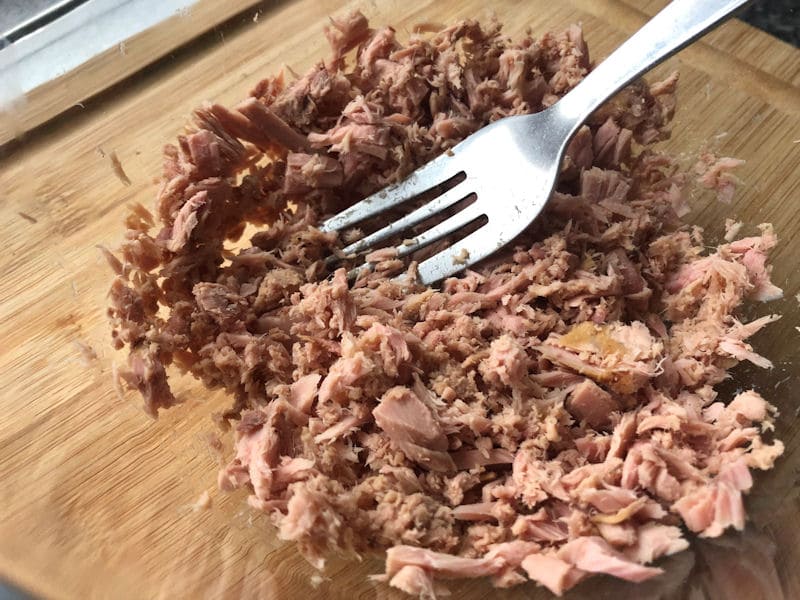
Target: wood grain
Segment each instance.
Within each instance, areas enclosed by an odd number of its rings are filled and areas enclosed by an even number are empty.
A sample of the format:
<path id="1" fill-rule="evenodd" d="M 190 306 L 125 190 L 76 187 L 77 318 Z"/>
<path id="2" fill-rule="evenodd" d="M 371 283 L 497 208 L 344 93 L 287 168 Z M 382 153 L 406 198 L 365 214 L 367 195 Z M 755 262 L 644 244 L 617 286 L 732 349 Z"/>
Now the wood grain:
<path id="1" fill-rule="evenodd" d="M 198 0 L 189 12 L 182 14 L 176 14 L 154 26 L 125 40 L 124 49 L 116 46 L 98 54 L 79 67 L 38 87 L 28 94 L 24 102 L 14 103 L 13 108 L 6 110 L 0 106 L 0 146 L 18 137 L 58 115 L 73 106 L 84 104 L 85 100 L 123 80 L 180 46 L 256 4 L 258 0 Z"/>
<path id="2" fill-rule="evenodd" d="M 487 9 L 479 1 L 357 2 L 302 0 L 265 7 L 257 22 L 223 28 L 224 38 L 206 39 L 98 99 L 91 106 L 41 130 L 0 161 L 0 232 L 5 248 L 0 255 L 0 371 L 4 375 L 0 404 L 0 574 L 46 598 L 401 598 L 399 594 L 365 581 L 367 574 L 381 571 L 380 561 L 348 562 L 337 557 L 317 590 L 308 583 L 313 571 L 293 548 L 277 542 L 264 517 L 249 513 L 240 494 L 224 495 L 215 490 L 216 464 L 203 436 L 214 429 L 208 415 L 227 402 L 221 393 L 209 393 L 191 380 L 176 378 L 175 386 L 184 404 L 153 422 L 143 414 L 135 397 L 118 398 L 110 381 L 112 355 L 103 307 L 111 275 L 93 246 L 116 244 L 126 204 L 136 199 L 148 205 L 156 192 L 152 179 L 160 172 L 160 147 L 180 132 L 189 109 L 206 99 L 230 103 L 244 96 L 254 81 L 286 64 L 301 72 L 327 51 L 321 32 L 328 16 L 347 6 L 359 6 L 375 24 L 392 23 L 403 33 L 419 20 L 446 22 L 465 16 L 487 18 L 491 9 L 505 24 L 508 35 L 518 35 L 529 25 L 536 33 L 582 21 L 594 57 L 604 57 L 662 4 L 619 0 L 497 1 Z M 691 218 L 718 238 L 726 215 L 746 222 L 748 230 L 764 220 L 773 222 L 782 241 L 775 255 L 775 281 L 786 289 L 786 299 L 750 313 L 781 312 L 784 319 L 757 338 L 754 345 L 777 364 L 770 373 L 740 367 L 725 390 L 753 384 L 782 410 L 776 427 L 788 448 L 777 469 L 763 476 L 748 500 L 754 528 L 762 531 L 778 547 L 773 562 L 788 598 L 800 598 L 800 538 L 798 484 L 800 441 L 795 390 L 800 388 L 798 310 L 800 238 L 800 52 L 738 22 L 731 22 L 658 70 L 681 70 L 679 108 L 669 149 L 690 158 L 704 145 L 748 160 L 740 175 L 746 181 L 734 205 L 723 206 L 700 194 Z M 484 582 L 454 584 L 455 598 L 543 598 L 548 596 L 532 585 L 497 594 Z M 570 597 L 636 597 L 645 590 L 595 579 Z M 133 185 L 124 188 L 97 149 L 116 150 Z M 664 565 L 676 586 L 692 566 L 692 554 L 684 553 Z M 196 512 L 189 507 L 206 489 L 211 493 L 213 508 Z M 76 341 L 96 349 L 99 359 L 83 365 Z"/>

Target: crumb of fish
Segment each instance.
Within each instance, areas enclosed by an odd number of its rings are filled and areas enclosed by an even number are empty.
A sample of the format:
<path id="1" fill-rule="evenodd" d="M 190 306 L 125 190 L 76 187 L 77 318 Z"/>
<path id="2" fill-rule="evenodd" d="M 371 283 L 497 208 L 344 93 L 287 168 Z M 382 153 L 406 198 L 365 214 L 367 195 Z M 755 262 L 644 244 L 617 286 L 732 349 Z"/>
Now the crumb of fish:
<path id="1" fill-rule="evenodd" d="M 224 465 L 225 460 L 224 451 L 224 446 L 219 436 L 212 432 L 208 432 L 204 435 L 206 446 L 212 458 L 221 465 Z"/>
<path id="2" fill-rule="evenodd" d="M 438 32 L 445 27 L 441 23 L 431 22 L 422 22 L 414 25 L 411 30 L 414 33 L 423 33 Z"/>
<path id="3" fill-rule="evenodd" d="M 324 576 L 317 572 L 313 573 L 310 578 L 310 583 L 313 588 L 316 589 L 324 582 L 330 580 L 330 578 Z"/>
<path id="4" fill-rule="evenodd" d="M 260 15 L 260 11 L 256 11 L 252 19 L 253 23 L 257 23 L 259 19 Z"/>
<path id="5" fill-rule="evenodd" d="M 725 232 L 724 239 L 729 242 L 733 241 L 738 235 L 743 225 L 742 221 L 735 221 L 729 218 L 726 218 L 725 223 Z"/>
<path id="6" fill-rule="evenodd" d="M 191 505 L 191 509 L 195 512 L 198 512 L 202 510 L 206 510 L 210 509 L 212 505 L 212 501 L 210 495 L 208 491 L 203 491 L 198 498 L 195 503 Z"/>
<path id="7" fill-rule="evenodd" d="M 125 271 L 124 266 L 120 260 L 109 250 L 105 247 L 101 245 L 96 245 L 96 247 L 112 269 L 117 275 L 123 275 Z"/>
<path id="8" fill-rule="evenodd" d="M 368 253 L 365 257 L 365 261 L 369 263 L 379 263 L 393 259 L 397 256 L 397 249 L 393 247 L 389 247 L 387 248 L 382 248 Z"/>
<path id="9" fill-rule="evenodd" d="M 342 239 L 345 243 L 349 244 L 355 241 L 364 237 L 364 231 L 358 228 L 353 228 L 347 230 L 341 234 Z"/>
<path id="10" fill-rule="evenodd" d="M 122 386 L 122 381 L 118 366 L 116 362 L 112 360 L 111 367 L 111 379 L 114 390 L 119 400 L 123 401 L 125 400 L 123 387 Z"/>
<path id="11" fill-rule="evenodd" d="M 73 340 L 73 344 L 79 352 L 81 356 L 81 361 L 84 366 L 88 366 L 98 357 L 96 351 L 89 345 L 79 340 Z"/>
<path id="12" fill-rule="evenodd" d="M 115 150 L 108 155 L 109 157 L 113 172 L 122 183 L 127 186 L 131 186 L 131 181 L 125 172 L 123 168 L 120 160 Z"/>
<path id="13" fill-rule="evenodd" d="M 697 175 L 697 183 L 707 189 L 714 190 L 717 196 L 717 200 L 725 204 L 730 204 L 735 194 L 737 186 L 741 184 L 741 180 L 732 172 L 746 163 L 743 160 L 729 157 L 719 157 L 710 152 L 702 152 L 694 166 L 694 170 Z"/>
<path id="14" fill-rule="evenodd" d="M 470 256 L 469 252 L 466 248 L 462 248 L 458 254 L 454 256 L 452 260 L 454 264 L 460 264 L 462 265 L 466 263 Z"/>
<path id="15" fill-rule="evenodd" d="M 230 430 L 231 426 L 228 418 L 222 412 L 216 411 L 211 413 L 211 419 L 220 431 L 226 432 Z"/>

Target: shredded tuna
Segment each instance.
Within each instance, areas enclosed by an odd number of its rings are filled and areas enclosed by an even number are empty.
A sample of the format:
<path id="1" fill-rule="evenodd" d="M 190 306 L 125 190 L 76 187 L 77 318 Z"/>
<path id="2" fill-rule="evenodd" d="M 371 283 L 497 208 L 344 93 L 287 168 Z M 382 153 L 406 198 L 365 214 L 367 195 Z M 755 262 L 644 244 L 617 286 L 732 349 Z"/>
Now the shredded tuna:
<path id="1" fill-rule="evenodd" d="M 212 505 L 212 501 L 210 495 L 208 491 L 203 491 L 195 502 L 191 505 L 191 509 L 195 512 L 197 512 L 210 509 Z"/>
<path id="2" fill-rule="evenodd" d="M 704 187 L 715 191 L 719 201 L 728 204 L 733 200 L 736 187 L 741 181 L 732 173 L 735 169 L 743 165 L 745 161 L 736 158 L 724 157 L 719 158 L 707 152 L 701 155 L 695 166 L 695 171 L 698 176 L 697 181 Z"/>
<path id="3" fill-rule="evenodd" d="M 728 201 L 736 183 L 730 172 L 740 161 L 702 156 L 701 173 L 688 172 L 652 145 L 669 136 L 677 74 L 651 85 L 637 81 L 599 109 L 571 141 L 552 202 L 515 244 L 468 271 L 428 289 L 415 281 L 416 264 L 424 255 L 412 255 L 407 262 L 389 248 L 369 255 L 375 269 L 348 283 L 346 268 L 352 265 L 340 249 L 385 221 L 363 224 L 362 231 L 323 233 L 314 226 L 322 220 L 402 177 L 499 117 L 539 111 L 555 103 L 593 68 L 580 28 L 509 41 L 496 24 L 464 20 L 442 29 L 424 25 L 405 38 L 389 27 L 373 29 L 358 11 L 334 18 L 326 31 L 333 53 L 303 74 L 291 80 L 282 74 L 259 81 L 248 97 L 231 109 L 210 103 L 195 110 L 184 136 L 164 148 L 162 180 L 153 212 L 134 204 L 126 221 L 126 232 L 117 253 L 100 249 L 116 274 L 108 297 L 114 347 L 128 352 L 119 379 L 142 396 L 151 416 L 178 402 L 168 385 L 172 369 L 191 374 L 211 389 L 223 388 L 233 400 L 215 420 L 233 437 L 233 453 L 217 479 L 222 490 L 248 490 L 248 505 L 269 515 L 280 539 L 293 542 L 317 569 L 330 554 L 386 552 L 386 571 L 378 579 L 420 598 L 440 597 L 444 579 L 486 576 L 495 587 L 513 586 L 530 579 L 559 595 L 595 573 L 638 582 L 662 571 L 648 564 L 689 544 L 683 530 L 708 538 L 744 526 L 753 469 L 770 469 L 784 449 L 770 437 L 776 410 L 759 393 L 746 389 L 732 398 L 716 387 L 739 360 L 768 368 L 772 365 L 747 340 L 778 317 L 746 320 L 745 302 L 774 300 L 783 292 L 771 282 L 769 256 L 778 241 L 768 224 L 755 236 L 739 238 L 738 223 L 727 224 L 725 242 L 709 251 L 701 233 L 680 220 L 689 211 L 689 186 L 696 175 Z M 338 256 L 347 266 L 330 273 L 328 257 Z"/>
<path id="4" fill-rule="evenodd" d="M 588 575 L 588 573 L 577 568 L 573 565 L 553 555 L 534 553 L 526 557 L 522 562 L 522 566 L 530 579 L 546 587 L 555 594 L 560 596 L 565 591 L 572 587 Z"/>
<path id="5" fill-rule="evenodd" d="M 731 242 L 736 239 L 740 231 L 744 224 L 743 222 L 734 220 L 726 217 L 725 224 L 725 231 L 724 238 L 727 242 Z"/>

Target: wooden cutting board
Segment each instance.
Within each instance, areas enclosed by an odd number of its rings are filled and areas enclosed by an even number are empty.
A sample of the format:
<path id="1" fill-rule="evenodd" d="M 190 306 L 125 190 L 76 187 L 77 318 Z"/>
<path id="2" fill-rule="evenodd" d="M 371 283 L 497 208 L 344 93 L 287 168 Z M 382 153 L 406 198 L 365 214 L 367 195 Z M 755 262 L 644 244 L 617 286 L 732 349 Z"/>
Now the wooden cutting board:
<path id="1" fill-rule="evenodd" d="M 399 594 L 365 581 L 367 574 L 382 571 L 379 559 L 349 562 L 336 558 L 318 589 L 308 583 L 313 571 L 292 547 L 277 542 L 265 518 L 247 510 L 243 494 L 225 495 L 215 489 L 216 464 L 204 437 L 213 428 L 208 415 L 225 404 L 225 398 L 185 378 L 174 385 L 185 404 L 152 421 L 140 410 L 137 397 L 118 398 L 111 383 L 112 354 L 104 311 L 110 275 L 94 244 L 115 245 L 128 202 L 152 203 L 162 144 L 176 138 L 190 109 L 207 98 L 229 104 L 243 97 L 256 80 L 286 64 L 301 72 L 327 51 L 321 32 L 328 18 L 346 5 L 332 0 L 301 0 L 297 2 L 272 2 L 253 23 L 249 17 L 211 34 L 36 133 L 0 159 L 0 273 L 0 374 L 0 575 L 46 598 L 400 598 Z M 718 237 L 725 215 L 745 221 L 749 231 L 759 222 L 772 221 L 782 241 L 774 256 L 776 282 L 787 290 L 785 300 L 749 311 L 749 315 L 780 312 L 785 318 L 754 340 L 757 348 L 776 363 L 771 373 L 740 366 L 726 391 L 753 384 L 782 410 L 776 428 L 788 448 L 777 469 L 761 477 L 749 499 L 751 533 L 726 538 L 742 569 L 753 560 L 752 540 L 756 530 L 778 551 L 759 560 L 757 574 L 779 578 L 787 598 L 800 598 L 800 503 L 798 499 L 800 440 L 797 412 L 800 375 L 798 288 L 800 280 L 800 51 L 740 23 L 732 21 L 658 70 L 681 70 L 678 112 L 670 149 L 692 155 L 705 143 L 721 152 L 748 160 L 740 173 L 745 183 L 733 206 L 723 206 L 700 194 L 692 219 Z M 536 33 L 582 21 L 593 57 L 605 56 L 662 6 L 662 1 L 587 0 L 518 2 L 506 0 L 491 5 L 512 37 L 530 26 Z M 402 35 L 416 21 L 447 22 L 459 17 L 490 17 L 483 1 L 347 2 L 362 9 L 374 24 L 394 24 Z M 666 563 L 668 582 L 677 587 L 687 574 L 696 582 L 708 574 L 710 544 L 706 542 Z M 637 596 L 646 590 L 592 579 L 577 595 Z M 455 597 L 481 598 L 493 593 L 486 582 L 454 584 Z M 133 184 L 123 187 L 99 149 L 117 152 Z M 547 597 L 542 590 L 529 585 L 494 597 Z M 206 490 L 214 503 L 209 510 L 192 511 L 191 505 Z M 78 345 L 94 347 L 99 358 L 84 365 Z"/>

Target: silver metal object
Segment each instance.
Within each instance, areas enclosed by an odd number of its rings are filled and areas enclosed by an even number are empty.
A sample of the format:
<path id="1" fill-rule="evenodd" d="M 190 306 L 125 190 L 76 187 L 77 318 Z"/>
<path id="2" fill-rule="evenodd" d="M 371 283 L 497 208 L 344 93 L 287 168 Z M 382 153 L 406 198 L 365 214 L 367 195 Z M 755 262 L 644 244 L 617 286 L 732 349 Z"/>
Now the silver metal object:
<path id="1" fill-rule="evenodd" d="M 418 270 L 420 281 L 427 286 L 483 259 L 512 241 L 539 215 L 552 192 L 568 142 L 589 115 L 611 96 L 631 81 L 718 25 L 750 0 L 674 0 L 586 76 L 584 80 L 553 106 L 536 114 L 507 117 L 489 125 L 467 138 L 452 149 L 414 172 L 404 181 L 386 188 L 327 220 L 321 225 L 322 231 L 341 231 L 404 203 L 460 174 L 467 176 L 462 182 L 404 217 L 343 249 L 345 255 L 358 254 L 374 248 L 376 244 L 436 215 L 469 196 L 476 195 L 475 201 L 438 224 L 395 247 L 397 255 L 403 257 L 468 226 L 481 217 L 489 219 L 483 226 L 421 263 Z"/>

